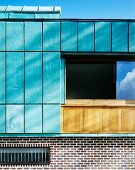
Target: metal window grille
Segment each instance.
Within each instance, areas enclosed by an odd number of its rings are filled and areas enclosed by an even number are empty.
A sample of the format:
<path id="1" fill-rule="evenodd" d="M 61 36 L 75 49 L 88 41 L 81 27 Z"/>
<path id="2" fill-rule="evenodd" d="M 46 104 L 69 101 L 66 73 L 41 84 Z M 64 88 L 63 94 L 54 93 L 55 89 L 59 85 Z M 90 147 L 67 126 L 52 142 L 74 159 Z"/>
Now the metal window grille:
<path id="1" fill-rule="evenodd" d="M 3 165 L 23 165 L 21 164 L 30 165 L 40 165 L 44 164 L 48 165 L 50 162 L 50 148 L 48 147 L 41 148 L 37 147 L 31 147 L 17 148 L 11 148 L 5 147 L 7 148 L 2 147 L 4 148 L 0 148 L 0 164 Z"/>

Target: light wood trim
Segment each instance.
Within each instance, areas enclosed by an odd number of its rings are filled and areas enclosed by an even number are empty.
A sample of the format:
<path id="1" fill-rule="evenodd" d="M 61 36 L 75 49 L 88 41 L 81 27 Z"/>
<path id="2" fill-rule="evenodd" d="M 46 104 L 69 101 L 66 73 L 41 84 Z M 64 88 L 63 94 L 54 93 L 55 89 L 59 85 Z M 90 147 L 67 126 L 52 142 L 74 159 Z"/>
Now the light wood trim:
<path id="1" fill-rule="evenodd" d="M 126 106 L 130 107 L 131 106 L 135 106 L 135 100 L 108 100 L 110 99 L 106 100 L 100 100 L 94 99 L 96 100 L 92 100 L 82 99 L 84 100 L 80 99 L 70 99 L 66 100 L 66 101 L 65 105 L 63 105 L 64 107 L 69 106 Z"/>
<path id="2" fill-rule="evenodd" d="M 95 107 L 87 106 L 62 106 L 61 109 L 62 109 L 61 122 L 62 127 L 61 130 L 62 133 L 72 133 L 70 134 L 79 133 L 103 133 L 101 134 L 110 133 L 114 134 L 129 133 L 135 133 L 135 106 L 130 107 L 124 106 L 125 107 L 117 106 L 104 106 L 93 106 Z"/>

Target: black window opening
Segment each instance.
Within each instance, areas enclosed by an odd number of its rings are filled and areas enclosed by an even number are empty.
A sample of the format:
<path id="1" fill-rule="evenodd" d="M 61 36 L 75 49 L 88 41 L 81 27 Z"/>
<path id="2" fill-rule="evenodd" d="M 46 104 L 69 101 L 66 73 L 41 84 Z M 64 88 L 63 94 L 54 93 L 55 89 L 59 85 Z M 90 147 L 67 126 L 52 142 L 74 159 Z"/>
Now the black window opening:
<path id="1" fill-rule="evenodd" d="M 104 61 L 72 61 L 68 60 L 66 64 L 66 89 L 67 99 L 115 99 L 116 97 L 116 87 L 115 82 L 116 77 L 115 75 L 116 65 L 115 61 L 108 62 L 108 61 L 102 62 Z"/>
<path id="2" fill-rule="evenodd" d="M 2 147 L 4 148 L 0 148 L 0 165 L 49 165 L 50 161 L 50 148 L 48 147 L 33 147 L 13 148 L 15 147 L 10 148 Z"/>

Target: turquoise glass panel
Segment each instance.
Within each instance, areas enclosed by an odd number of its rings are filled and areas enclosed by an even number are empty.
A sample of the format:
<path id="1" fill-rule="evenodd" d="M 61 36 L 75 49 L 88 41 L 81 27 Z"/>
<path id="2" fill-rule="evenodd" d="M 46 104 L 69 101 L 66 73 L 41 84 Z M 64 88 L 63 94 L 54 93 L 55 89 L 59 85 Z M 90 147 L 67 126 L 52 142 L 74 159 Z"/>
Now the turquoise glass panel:
<path id="1" fill-rule="evenodd" d="M 64 104 L 65 102 L 65 91 L 66 87 L 65 82 L 65 59 L 63 58 L 61 58 L 61 104 Z"/>
<path id="2" fill-rule="evenodd" d="M 60 105 L 44 105 L 43 108 L 43 132 L 46 133 L 60 133 Z"/>
<path id="3" fill-rule="evenodd" d="M 0 22 L 0 51 L 5 51 L 5 22 Z"/>
<path id="4" fill-rule="evenodd" d="M 24 49 L 24 33 L 23 35 L 24 31 L 23 32 L 24 27 L 23 29 L 24 25 L 23 22 L 7 22 L 6 25 L 6 50 L 9 51 L 23 51 Z"/>
<path id="5" fill-rule="evenodd" d="M 37 14 L 36 12 L 35 17 L 37 19 L 59 19 L 60 18 L 60 14 L 48 14 L 50 13 L 46 14 L 41 14 L 43 13 L 39 14 L 40 13 Z"/>
<path id="6" fill-rule="evenodd" d="M 43 85 L 43 99 L 44 103 L 60 103 L 60 64 L 61 60 L 60 57 L 60 53 L 58 52 L 44 52 L 43 57 Z"/>
<path id="7" fill-rule="evenodd" d="M 129 52 L 135 52 L 135 22 L 133 23 L 129 23 Z"/>
<path id="8" fill-rule="evenodd" d="M 94 51 L 94 23 L 92 22 L 78 22 L 78 51 Z"/>
<path id="9" fill-rule="evenodd" d="M 95 51 L 98 52 L 110 52 L 111 50 L 111 23 L 109 22 L 95 22 Z"/>
<path id="10" fill-rule="evenodd" d="M 77 51 L 77 23 L 75 22 L 69 22 L 65 21 L 64 23 L 63 21 L 61 25 L 62 27 L 61 33 L 62 31 L 61 36 L 61 50 L 64 51 Z"/>
<path id="11" fill-rule="evenodd" d="M 135 100 L 135 61 L 118 61 L 117 64 L 116 79 L 117 77 L 116 82 L 116 97 L 117 99 L 130 100 Z"/>
<path id="12" fill-rule="evenodd" d="M 25 22 L 25 50 L 28 51 L 42 51 L 42 23 L 40 22 Z"/>
<path id="13" fill-rule="evenodd" d="M 34 19 L 35 18 L 35 14 L 32 14 L 28 13 L 30 14 L 26 13 L 21 13 L 17 12 L 19 13 L 14 13 L 10 12 L 9 14 L 9 18 L 13 18 L 26 19 Z"/>
<path id="14" fill-rule="evenodd" d="M 5 106 L 4 105 L 0 105 L 0 133 L 5 133 Z"/>
<path id="15" fill-rule="evenodd" d="M 26 105 L 25 108 L 25 133 L 42 133 L 42 105 Z"/>
<path id="16" fill-rule="evenodd" d="M 60 22 L 44 22 L 43 25 L 43 33 L 44 45 L 43 49 L 44 47 L 44 51 L 60 51 Z"/>
<path id="17" fill-rule="evenodd" d="M 3 19 L 8 18 L 8 13 L 0 12 L 0 19 Z"/>
<path id="18" fill-rule="evenodd" d="M 127 52 L 128 50 L 128 23 L 126 22 L 112 22 L 112 51 L 115 52 Z"/>
<path id="19" fill-rule="evenodd" d="M 24 53 L 20 52 L 10 52 L 6 53 L 6 99 L 7 103 L 23 103 L 24 101 Z"/>
<path id="20" fill-rule="evenodd" d="M 5 53 L 4 52 L 0 52 L 0 103 L 5 103 Z"/>
<path id="21" fill-rule="evenodd" d="M 26 52 L 25 55 L 25 102 L 28 103 L 41 103 L 42 101 L 42 53 L 40 52 Z"/>
<path id="22" fill-rule="evenodd" d="M 53 14 L 49 14 L 48 18 L 50 18 L 51 20 L 51 18 L 55 19 L 59 19 L 60 18 L 60 14 L 58 13 L 59 14 L 55 14 L 51 13 Z"/>
<path id="23" fill-rule="evenodd" d="M 9 133 L 24 133 L 24 106 L 22 105 L 7 105 L 6 108 L 6 132 Z"/>

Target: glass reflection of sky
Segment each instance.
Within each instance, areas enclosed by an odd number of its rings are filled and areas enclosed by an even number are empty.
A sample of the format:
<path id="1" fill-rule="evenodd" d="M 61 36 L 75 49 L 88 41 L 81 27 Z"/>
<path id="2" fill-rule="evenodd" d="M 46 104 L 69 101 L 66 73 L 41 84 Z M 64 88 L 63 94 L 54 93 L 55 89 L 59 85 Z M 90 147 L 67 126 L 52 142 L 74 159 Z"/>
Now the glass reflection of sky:
<path id="1" fill-rule="evenodd" d="M 135 99 L 135 62 L 117 62 L 117 77 L 116 94 L 116 98 L 119 99 Z"/>

